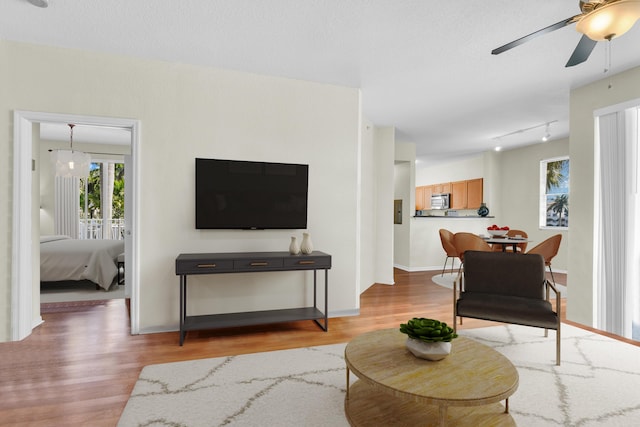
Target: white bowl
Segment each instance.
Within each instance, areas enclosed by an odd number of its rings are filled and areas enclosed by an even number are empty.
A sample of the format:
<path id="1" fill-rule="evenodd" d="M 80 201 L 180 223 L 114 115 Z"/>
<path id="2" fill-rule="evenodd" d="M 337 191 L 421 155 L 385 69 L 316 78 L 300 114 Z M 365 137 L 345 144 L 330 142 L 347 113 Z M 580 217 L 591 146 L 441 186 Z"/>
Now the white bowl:
<path id="1" fill-rule="evenodd" d="M 505 236 L 508 232 L 508 230 L 487 230 L 488 233 L 494 237 L 501 237 Z"/>

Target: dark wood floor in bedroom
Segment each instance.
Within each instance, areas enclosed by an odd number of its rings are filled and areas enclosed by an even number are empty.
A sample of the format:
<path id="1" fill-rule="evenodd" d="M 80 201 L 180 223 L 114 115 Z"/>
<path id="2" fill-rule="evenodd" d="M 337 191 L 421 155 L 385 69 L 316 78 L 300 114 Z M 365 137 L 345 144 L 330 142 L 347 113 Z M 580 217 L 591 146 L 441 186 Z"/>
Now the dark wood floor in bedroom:
<path id="1" fill-rule="evenodd" d="M 429 317 L 451 322 L 452 310 L 452 290 L 432 284 L 431 277 L 439 272 L 407 272 L 395 270 L 396 286 L 374 285 L 361 295 L 361 315 L 329 319 L 329 332 L 323 332 L 311 321 L 296 322 L 261 327 L 189 333 L 183 347 L 178 346 L 178 332 L 130 336 L 128 311 L 124 300 L 113 300 L 95 305 L 76 307 L 70 312 L 43 313 L 44 324 L 35 329 L 32 335 L 20 342 L 0 344 L 0 367 L 2 371 L 0 383 L 0 425 L 23 426 L 115 426 L 141 370 L 145 365 L 186 360 L 344 342 L 361 333 L 377 329 L 395 327 L 413 317 Z M 463 328 L 490 326 L 489 322 L 465 319 Z M 566 283 L 564 275 L 555 278 L 559 283 Z"/>

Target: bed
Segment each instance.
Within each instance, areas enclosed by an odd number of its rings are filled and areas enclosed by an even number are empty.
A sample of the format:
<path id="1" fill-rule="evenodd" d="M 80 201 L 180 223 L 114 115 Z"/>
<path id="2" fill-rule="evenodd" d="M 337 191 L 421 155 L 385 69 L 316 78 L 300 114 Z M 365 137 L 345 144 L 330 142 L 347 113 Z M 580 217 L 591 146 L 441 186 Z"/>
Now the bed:
<path id="1" fill-rule="evenodd" d="M 56 235 L 54 236 L 41 236 L 40 241 L 40 282 L 79 281 L 89 280 L 105 290 L 109 290 L 118 273 L 117 256 L 124 252 L 124 240 L 84 240 L 72 239 L 68 236 Z"/>

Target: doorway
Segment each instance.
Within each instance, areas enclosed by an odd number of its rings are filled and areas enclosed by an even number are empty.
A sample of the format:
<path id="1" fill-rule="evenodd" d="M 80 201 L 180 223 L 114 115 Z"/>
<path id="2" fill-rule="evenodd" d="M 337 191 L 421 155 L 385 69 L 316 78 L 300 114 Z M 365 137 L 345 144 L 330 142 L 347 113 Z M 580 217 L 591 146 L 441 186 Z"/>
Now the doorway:
<path id="1" fill-rule="evenodd" d="M 128 206 L 128 216 L 125 231 L 125 248 L 126 260 L 125 279 L 130 285 L 131 334 L 137 334 L 139 330 L 138 240 L 138 205 L 137 200 L 140 122 L 136 120 L 105 117 L 22 111 L 14 111 L 14 130 L 13 237 L 11 321 L 12 320 L 11 336 L 14 341 L 21 340 L 31 334 L 32 329 L 42 322 L 41 316 L 34 316 L 34 311 L 38 309 L 39 304 L 35 304 L 34 295 L 40 284 L 33 281 L 34 246 L 33 225 L 39 216 L 34 206 L 38 206 L 34 188 L 39 187 L 33 184 L 34 163 L 33 158 L 33 125 L 45 123 L 63 124 L 72 123 L 90 126 L 126 129 L 131 132 L 131 152 L 129 169 Z"/>

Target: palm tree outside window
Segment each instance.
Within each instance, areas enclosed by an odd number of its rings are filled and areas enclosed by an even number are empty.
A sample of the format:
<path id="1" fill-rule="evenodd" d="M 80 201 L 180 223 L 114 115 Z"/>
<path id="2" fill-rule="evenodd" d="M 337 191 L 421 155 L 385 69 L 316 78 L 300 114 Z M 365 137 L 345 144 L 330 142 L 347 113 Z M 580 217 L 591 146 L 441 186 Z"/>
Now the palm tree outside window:
<path id="1" fill-rule="evenodd" d="M 569 222 L 569 157 L 562 157 L 560 158 L 548 159 L 540 162 L 541 191 L 539 223 L 540 228 L 545 228 L 564 229 L 568 228 Z"/>

